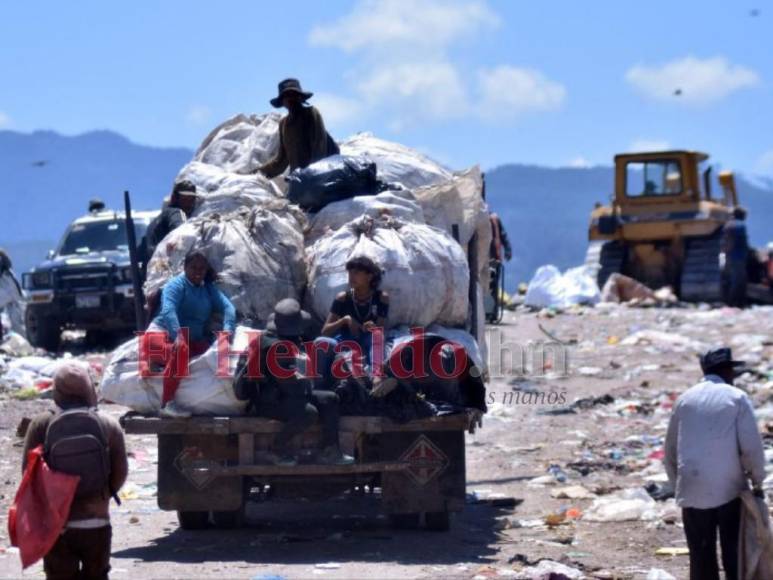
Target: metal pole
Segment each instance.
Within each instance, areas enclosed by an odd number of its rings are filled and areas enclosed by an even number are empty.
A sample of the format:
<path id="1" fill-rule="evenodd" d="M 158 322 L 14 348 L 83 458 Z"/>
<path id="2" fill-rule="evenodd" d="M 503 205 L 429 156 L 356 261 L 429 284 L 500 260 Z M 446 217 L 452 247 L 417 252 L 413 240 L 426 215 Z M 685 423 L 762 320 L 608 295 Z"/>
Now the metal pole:
<path id="1" fill-rule="evenodd" d="M 135 322 L 138 331 L 144 331 L 146 326 L 145 321 L 144 304 L 145 302 L 139 265 L 139 261 L 135 230 L 131 212 L 131 206 L 130 195 L 128 191 L 124 191 L 125 217 L 125 222 L 129 249 L 134 296 Z"/>
<path id="2" fill-rule="evenodd" d="M 468 246 L 468 259 L 470 276 L 469 295 L 469 300 L 471 307 L 471 335 L 477 340 L 481 340 L 477 333 L 478 327 L 478 313 L 477 309 L 478 287 L 478 255 L 477 251 L 478 247 L 477 241 L 478 237 L 476 232 L 470 240 Z"/>

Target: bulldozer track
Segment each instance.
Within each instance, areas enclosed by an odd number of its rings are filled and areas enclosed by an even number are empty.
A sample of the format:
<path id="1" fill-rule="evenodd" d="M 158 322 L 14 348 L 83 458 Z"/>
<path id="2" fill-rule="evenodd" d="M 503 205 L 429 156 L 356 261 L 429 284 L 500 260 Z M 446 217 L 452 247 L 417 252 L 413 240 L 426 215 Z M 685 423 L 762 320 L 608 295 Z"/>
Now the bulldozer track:
<path id="1" fill-rule="evenodd" d="M 719 261 L 720 249 L 720 239 L 717 235 L 707 238 L 686 239 L 685 257 L 682 271 L 680 289 L 680 298 L 685 301 L 696 302 L 718 302 L 722 300 L 722 274 Z"/>
<path id="2" fill-rule="evenodd" d="M 625 249 L 622 245 L 615 241 L 603 241 L 601 242 L 591 242 L 587 251 L 585 265 L 597 269 L 597 281 L 599 288 L 603 287 L 609 277 L 614 273 L 621 273 L 625 258 Z"/>

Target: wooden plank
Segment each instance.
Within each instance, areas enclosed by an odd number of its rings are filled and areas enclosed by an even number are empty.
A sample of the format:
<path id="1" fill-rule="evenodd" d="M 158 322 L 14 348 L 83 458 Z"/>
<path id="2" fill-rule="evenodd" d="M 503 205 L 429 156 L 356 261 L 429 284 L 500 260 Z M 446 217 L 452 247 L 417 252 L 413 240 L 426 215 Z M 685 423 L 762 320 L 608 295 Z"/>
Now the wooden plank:
<path id="1" fill-rule="evenodd" d="M 282 426 L 282 422 L 258 417 L 195 417 L 174 419 L 157 417 L 147 417 L 130 414 L 121 418 L 121 424 L 126 432 L 132 434 L 230 434 L 253 433 L 267 434 L 278 433 Z M 469 417 L 464 413 L 411 421 L 403 424 L 395 423 L 388 418 L 380 417 L 346 416 L 340 419 L 340 432 L 370 433 L 466 430 L 469 424 Z M 319 430 L 319 425 L 314 425 L 311 430 Z"/>
<path id="2" fill-rule="evenodd" d="M 351 475 L 401 471 L 410 467 L 407 462 L 391 461 L 367 463 L 346 465 L 334 465 L 300 464 L 293 466 L 269 465 L 228 466 L 218 467 L 212 471 L 220 477 L 252 475 L 257 476 L 315 476 L 338 475 Z"/>

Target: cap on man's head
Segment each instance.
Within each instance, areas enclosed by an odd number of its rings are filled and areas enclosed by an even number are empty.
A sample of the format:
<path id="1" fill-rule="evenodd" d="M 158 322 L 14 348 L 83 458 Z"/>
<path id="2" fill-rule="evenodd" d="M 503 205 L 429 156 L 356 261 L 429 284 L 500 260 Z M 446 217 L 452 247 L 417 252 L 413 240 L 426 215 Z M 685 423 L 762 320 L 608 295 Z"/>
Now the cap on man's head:
<path id="1" fill-rule="evenodd" d="M 97 397 L 93 382 L 87 367 L 81 363 L 69 362 L 59 366 L 53 378 L 54 398 L 55 403 L 60 407 L 69 406 L 84 406 L 93 407 L 97 405 Z"/>
<path id="2" fill-rule="evenodd" d="M 714 370 L 725 367 L 729 367 L 734 368 L 743 367 L 745 362 L 733 360 L 731 348 L 727 347 L 722 347 L 709 350 L 700 357 L 700 362 L 703 372 L 707 374 Z"/>
<path id="3" fill-rule="evenodd" d="M 298 337 L 304 335 L 311 321 L 311 317 L 308 312 L 302 310 L 298 300 L 291 298 L 286 298 L 278 302 L 275 306 L 274 311 L 269 316 L 267 323 L 267 330 L 276 334 L 281 337 Z"/>
<path id="4" fill-rule="evenodd" d="M 197 192 L 196 185 L 188 180 L 183 180 L 174 184 L 173 193 L 182 196 L 190 196 L 197 197 Z"/>

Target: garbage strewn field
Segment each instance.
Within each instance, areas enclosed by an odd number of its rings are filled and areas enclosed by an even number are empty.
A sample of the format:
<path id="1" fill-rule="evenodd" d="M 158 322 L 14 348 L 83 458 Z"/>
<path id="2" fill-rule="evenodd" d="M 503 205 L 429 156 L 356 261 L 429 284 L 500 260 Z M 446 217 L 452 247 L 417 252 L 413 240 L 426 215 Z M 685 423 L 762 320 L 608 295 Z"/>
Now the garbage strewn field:
<path id="1" fill-rule="evenodd" d="M 722 343 L 732 346 L 736 356 L 749 362 L 753 371 L 739 380 L 754 401 L 760 427 L 773 459 L 773 308 L 736 309 L 699 307 L 639 308 L 604 304 L 591 307 L 507 313 L 503 325 L 488 327 L 490 349 L 506 344 L 510 352 L 529 353 L 555 338 L 566 346 L 568 366 L 549 356 L 540 369 L 490 363 L 489 406 L 483 429 L 468 437 L 468 506 L 447 534 L 393 530 L 379 513 L 374 498 L 362 497 L 299 505 L 278 500 L 269 512 L 264 504 L 251 504 L 248 514 L 251 527 L 242 531 L 178 532 L 174 513 L 159 511 L 156 505 L 156 458 L 154 437 L 129 436 L 131 470 L 121 507 L 114 509 L 114 577 L 154 577 L 207 576 L 232 577 L 414 578 L 433 577 L 474 578 L 546 578 L 551 572 L 569 578 L 685 578 L 688 566 L 680 513 L 671 500 L 654 499 L 665 491 L 662 443 L 674 398 L 699 378 L 696 353 L 707 346 Z M 21 420 L 46 407 L 45 364 L 38 370 L 22 368 L 37 359 L 3 355 L 0 433 L 0 577 L 13 572 L 16 558 L 9 550 L 5 518 L 18 479 L 20 442 L 16 432 Z M 79 355 L 96 370 L 102 355 Z M 127 409 L 109 404 L 106 411 L 117 416 Z M 773 476 L 765 482 L 769 494 L 773 489 Z"/>

